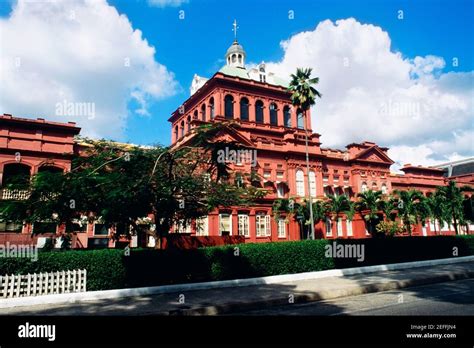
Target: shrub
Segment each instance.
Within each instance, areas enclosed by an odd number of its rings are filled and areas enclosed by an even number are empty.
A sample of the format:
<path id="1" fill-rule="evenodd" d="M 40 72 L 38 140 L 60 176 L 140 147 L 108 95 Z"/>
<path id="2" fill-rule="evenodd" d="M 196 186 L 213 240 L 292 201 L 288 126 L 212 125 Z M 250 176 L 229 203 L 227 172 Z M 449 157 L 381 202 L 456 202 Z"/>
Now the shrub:
<path id="1" fill-rule="evenodd" d="M 324 240 L 266 243 L 255 243 L 203 248 L 188 250 L 157 250 L 139 249 L 131 250 L 130 256 L 126 256 L 123 250 L 112 249 L 39 252 L 37 262 L 24 258 L 0 258 L 0 274 L 21 274 L 80 269 L 87 269 L 87 290 L 95 290 L 207 281 L 318 271 L 335 268 L 341 268 L 452 257 L 455 249 L 459 256 L 474 255 L 474 236 L 437 236 L 427 237 L 376 238 L 353 240 Z M 352 244 L 360 244 L 364 246 L 364 262 L 359 262 L 354 258 L 330 258 L 325 256 L 325 248 L 329 243 Z"/>

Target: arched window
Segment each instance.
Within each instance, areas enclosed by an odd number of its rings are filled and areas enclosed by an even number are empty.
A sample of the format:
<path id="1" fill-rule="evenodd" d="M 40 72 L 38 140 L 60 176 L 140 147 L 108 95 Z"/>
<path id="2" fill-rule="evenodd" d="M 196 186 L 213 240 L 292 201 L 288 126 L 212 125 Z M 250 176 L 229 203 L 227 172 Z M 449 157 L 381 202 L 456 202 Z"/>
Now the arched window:
<path id="1" fill-rule="evenodd" d="M 193 119 L 198 119 L 198 112 L 199 111 L 195 110 L 193 115 Z"/>
<path id="2" fill-rule="evenodd" d="M 184 121 L 185 120 L 181 121 L 181 137 L 183 137 L 185 133 L 185 125 Z"/>
<path id="3" fill-rule="evenodd" d="M 257 100 L 255 104 L 255 108 L 256 120 L 254 120 L 258 123 L 263 123 L 264 120 L 263 109 L 264 108 L 263 103 L 261 100 Z"/>
<path id="4" fill-rule="evenodd" d="M 310 171 L 309 174 L 310 193 L 310 194 L 312 197 L 316 197 L 316 178 L 315 173 L 314 171 Z"/>
<path id="5" fill-rule="evenodd" d="M 241 65 L 242 61 L 242 56 L 240 53 L 238 56 L 238 61 Z"/>
<path id="6" fill-rule="evenodd" d="M 179 128 L 177 124 L 175 127 L 175 140 L 177 140 L 179 136 Z"/>
<path id="7" fill-rule="evenodd" d="M 54 173 L 62 173 L 65 171 L 61 168 L 53 165 L 42 165 L 38 170 L 39 173 L 45 173 L 43 172 Z"/>
<path id="8" fill-rule="evenodd" d="M 387 194 L 388 190 L 387 191 L 387 187 L 385 183 L 381 185 L 381 188 L 382 194 Z"/>
<path id="9" fill-rule="evenodd" d="M 303 196 L 305 195 L 304 178 L 304 174 L 302 170 L 300 169 L 299 168 L 296 172 L 296 194 L 299 196 Z"/>
<path id="10" fill-rule="evenodd" d="M 291 127 L 291 110 L 289 106 L 285 106 L 283 110 L 284 116 L 284 126 L 287 127 Z"/>
<path id="11" fill-rule="evenodd" d="M 367 190 L 367 186 L 366 182 L 363 182 L 361 185 L 361 192 L 366 192 Z"/>
<path id="12" fill-rule="evenodd" d="M 234 53 L 232 56 L 232 63 L 235 63 L 236 61 L 236 56 Z"/>
<path id="13" fill-rule="evenodd" d="M 372 184 L 372 189 L 373 191 L 377 191 L 377 185 L 374 181 Z"/>
<path id="14" fill-rule="evenodd" d="M 201 107 L 201 120 L 205 122 L 206 120 L 206 104 L 203 104 Z"/>
<path id="15" fill-rule="evenodd" d="M 274 125 L 278 125 L 278 113 L 277 106 L 275 103 L 271 103 L 270 106 L 270 124 Z"/>
<path id="16" fill-rule="evenodd" d="M 210 115 L 210 119 L 212 120 L 215 116 L 215 110 L 214 99 L 212 96 L 209 101 Z"/>
<path id="17" fill-rule="evenodd" d="M 301 109 L 298 109 L 297 112 L 297 128 L 302 129 L 304 129 L 304 118 L 303 113 Z"/>
<path id="18" fill-rule="evenodd" d="M 187 118 L 187 131 L 188 133 L 191 129 L 191 118 L 189 115 Z"/>
<path id="19" fill-rule="evenodd" d="M 224 99 L 225 107 L 225 118 L 228 119 L 232 119 L 234 114 L 233 111 L 233 106 L 234 98 L 230 95 L 226 95 Z"/>
<path id="20" fill-rule="evenodd" d="M 10 164 L 5 164 L 3 172 L 3 175 L 2 186 L 11 185 L 27 186 L 29 182 L 30 178 L 30 172 L 31 168 L 27 165 L 20 163 L 8 163 Z"/>
<path id="21" fill-rule="evenodd" d="M 243 120 L 248 121 L 249 119 L 249 101 L 247 98 L 243 97 L 240 101 L 240 119 Z"/>

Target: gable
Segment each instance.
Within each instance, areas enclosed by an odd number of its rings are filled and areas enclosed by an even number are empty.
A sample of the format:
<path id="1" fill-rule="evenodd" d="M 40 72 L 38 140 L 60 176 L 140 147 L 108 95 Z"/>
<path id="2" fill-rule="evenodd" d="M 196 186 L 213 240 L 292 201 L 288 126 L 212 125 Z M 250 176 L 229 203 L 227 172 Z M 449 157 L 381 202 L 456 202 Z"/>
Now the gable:
<path id="1" fill-rule="evenodd" d="M 358 160 L 374 162 L 392 164 L 395 162 L 389 158 L 385 153 L 376 146 L 373 146 L 363 151 L 357 155 L 356 155 L 354 159 Z"/>

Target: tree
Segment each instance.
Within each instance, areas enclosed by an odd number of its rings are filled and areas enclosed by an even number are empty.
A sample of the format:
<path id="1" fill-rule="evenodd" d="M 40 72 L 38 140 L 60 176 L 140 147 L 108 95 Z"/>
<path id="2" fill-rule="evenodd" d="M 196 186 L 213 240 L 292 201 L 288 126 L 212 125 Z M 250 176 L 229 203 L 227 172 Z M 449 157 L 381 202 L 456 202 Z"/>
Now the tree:
<path id="1" fill-rule="evenodd" d="M 98 141 L 83 140 L 86 150 L 84 155 L 77 155 L 72 161 L 72 170 L 66 173 L 41 173 L 35 176 L 29 184 L 30 196 L 24 200 L 0 201 L 0 217 L 10 220 L 31 222 L 49 220 L 62 224 L 70 225 L 77 219 L 85 215 L 90 221 L 99 218 L 109 225 L 125 225 L 124 233 L 129 237 L 141 231 L 143 227 L 139 222 L 151 214 L 156 236 L 160 240 L 168 234 L 173 225 L 179 222 L 187 222 L 207 214 L 217 207 L 228 207 L 234 205 L 248 205 L 255 199 L 265 196 L 265 191 L 251 186 L 247 188 L 237 186 L 228 179 L 232 174 L 225 163 L 219 163 L 214 153 L 225 146 L 232 148 L 237 145 L 220 139 L 209 141 L 217 136 L 213 126 L 195 130 L 196 139 L 193 145 L 180 148 L 171 148 L 158 146 L 142 147 L 116 143 L 104 140 Z M 218 125 L 222 132 L 226 126 Z M 202 144 L 202 139 L 206 139 L 207 144 Z"/>
<path id="2" fill-rule="evenodd" d="M 467 186 L 459 187 L 457 186 L 456 182 L 451 180 L 447 186 L 439 186 L 436 191 L 436 193 L 439 197 L 440 201 L 444 204 L 448 212 L 455 229 L 455 233 L 459 235 L 458 224 L 464 224 L 463 199 L 462 192 L 472 192 L 472 188 Z"/>
<path id="3" fill-rule="evenodd" d="M 437 190 L 430 196 L 426 198 L 430 211 L 430 218 L 434 220 L 434 229 L 436 234 L 436 221 L 440 227 L 444 225 L 445 222 L 449 221 L 449 216 L 447 208 L 443 198 Z"/>
<path id="4" fill-rule="evenodd" d="M 367 191 L 356 194 L 358 199 L 356 203 L 356 208 L 364 219 L 367 225 L 369 232 L 373 234 L 375 231 L 375 226 L 378 219 L 378 211 L 379 211 L 382 194 L 382 192 L 380 191 L 367 190 Z"/>
<path id="5" fill-rule="evenodd" d="M 406 232 L 408 232 L 411 236 L 412 230 L 412 225 L 417 223 L 421 221 L 422 223 L 429 215 L 429 208 L 424 196 L 420 191 L 412 189 L 413 190 L 403 191 L 398 190 L 394 191 L 396 196 L 397 212 L 405 227 Z"/>
<path id="6" fill-rule="evenodd" d="M 328 195 L 327 199 L 325 203 L 327 211 L 329 212 L 331 217 L 333 221 L 336 221 L 338 216 L 342 213 L 346 213 L 351 210 L 351 203 L 347 196 L 345 195 Z"/>
<path id="7" fill-rule="evenodd" d="M 291 99 L 293 106 L 300 107 L 303 113 L 304 119 L 305 142 L 306 156 L 307 182 L 309 192 L 311 187 L 309 174 L 310 170 L 309 161 L 308 140 L 307 119 L 307 111 L 315 102 L 316 97 L 321 98 L 322 95 L 312 86 L 319 83 L 319 77 L 311 78 L 312 69 L 308 68 L 304 69 L 298 68 L 295 74 L 291 74 L 291 81 L 287 90 L 291 93 Z M 309 200 L 310 220 L 313 220 L 312 199 L 310 191 L 309 196 Z M 311 226 L 311 238 L 315 240 L 314 225 L 313 223 Z"/>

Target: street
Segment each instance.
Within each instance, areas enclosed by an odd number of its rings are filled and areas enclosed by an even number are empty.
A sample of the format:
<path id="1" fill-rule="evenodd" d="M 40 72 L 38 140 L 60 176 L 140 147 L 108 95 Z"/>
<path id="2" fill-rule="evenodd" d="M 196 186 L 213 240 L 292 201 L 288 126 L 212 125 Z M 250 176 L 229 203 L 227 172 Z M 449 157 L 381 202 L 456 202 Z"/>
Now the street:
<path id="1" fill-rule="evenodd" d="M 232 315 L 347 315 L 441 315 L 451 316 L 458 315 L 474 315 L 474 278 L 465 280 L 453 281 L 403 289 L 401 290 L 380 292 L 331 300 L 306 303 L 302 304 L 292 304 L 272 307 L 264 309 L 228 314 Z"/>

